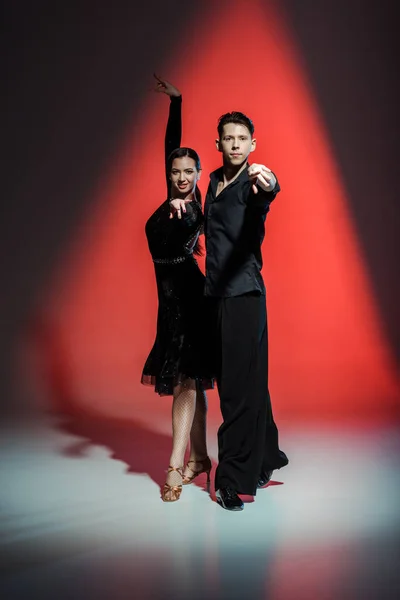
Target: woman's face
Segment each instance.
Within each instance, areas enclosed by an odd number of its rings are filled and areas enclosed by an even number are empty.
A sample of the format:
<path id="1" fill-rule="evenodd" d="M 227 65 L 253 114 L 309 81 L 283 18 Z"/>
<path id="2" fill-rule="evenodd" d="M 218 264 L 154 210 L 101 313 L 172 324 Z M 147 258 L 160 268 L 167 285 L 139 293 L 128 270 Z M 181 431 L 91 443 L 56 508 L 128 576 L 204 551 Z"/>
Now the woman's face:
<path id="1" fill-rule="evenodd" d="M 187 156 L 183 157 L 180 157 L 173 160 L 170 174 L 172 198 L 177 198 L 184 197 L 195 191 L 196 184 L 200 177 L 200 173 L 196 168 L 196 162 L 191 158 Z"/>

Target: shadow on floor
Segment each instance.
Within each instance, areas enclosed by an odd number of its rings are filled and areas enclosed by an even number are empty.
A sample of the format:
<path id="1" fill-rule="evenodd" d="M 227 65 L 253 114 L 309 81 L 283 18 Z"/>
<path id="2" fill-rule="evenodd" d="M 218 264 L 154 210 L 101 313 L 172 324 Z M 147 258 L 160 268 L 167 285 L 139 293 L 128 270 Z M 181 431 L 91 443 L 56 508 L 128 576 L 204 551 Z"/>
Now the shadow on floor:
<path id="1" fill-rule="evenodd" d="M 57 429 L 65 433 L 84 438 L 72 443 L 63 453 L 72 458 L 82 458 L 91 445 L 107 447 L 111 453 L 111 458 L 124 462 L 127 466 L 127 473 L 145 473 L 161 488 L 164 484 L 172 446 L 172 437 L 150 429 L 138 421 L 113 418 L 83 409 L 79 398 L 75 395 L 73 373 L 69 353 L 57 327 L 52 325 L 44 316 L 36 320 L 32 331 L 35 350 L 41 357 L 41 374 L 52 403 L 51 415 L 58 420 Z M 193 484 L 210 493 L 211 486 L 207 484 L 205 474 L 201 474 Z M 213 464 L 213 473 L 217 465 Z"/>
<path id="2" fill-rule="evenodd" d="M 71 443 L 68 447 L 62 450 L 63 454 L 72 458 L 83 457 L 91 445 L 103 446 L 111 451 L 111 458 L 126 463 L 126 473 L 145 473 L 161 488 L 165 481 L 166 471 L 171 450 L 171 437 L 148 429 L 140 423 L 132 420 L 122 420 L 79 412 L 69 413 L 65 411 L 55 414 L 60 419 L 58 429 L 62 432 L 83 438 Z M 207 483 L 205 474 L 201 474 L 192 485 L 197 485 L 205 491 L 210 492 L 210 487 Z"/>

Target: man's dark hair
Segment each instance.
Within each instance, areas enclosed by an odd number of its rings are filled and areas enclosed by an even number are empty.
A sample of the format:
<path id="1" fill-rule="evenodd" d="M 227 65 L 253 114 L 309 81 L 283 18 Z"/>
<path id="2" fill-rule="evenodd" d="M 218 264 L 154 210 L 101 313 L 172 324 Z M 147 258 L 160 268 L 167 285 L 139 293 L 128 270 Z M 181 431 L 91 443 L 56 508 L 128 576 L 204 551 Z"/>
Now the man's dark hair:
<path id="1" fill-rule="evenodd" d="M 220 140 L 223 133 L 223 127 L 229 123 L 233 123 L 245 126 L 253 137 L 254 131 L 254 125 L 251 119 L 244 114 L 240 112 L 234 111 L 223 115 L 219 118 L 217 128 Z"/>

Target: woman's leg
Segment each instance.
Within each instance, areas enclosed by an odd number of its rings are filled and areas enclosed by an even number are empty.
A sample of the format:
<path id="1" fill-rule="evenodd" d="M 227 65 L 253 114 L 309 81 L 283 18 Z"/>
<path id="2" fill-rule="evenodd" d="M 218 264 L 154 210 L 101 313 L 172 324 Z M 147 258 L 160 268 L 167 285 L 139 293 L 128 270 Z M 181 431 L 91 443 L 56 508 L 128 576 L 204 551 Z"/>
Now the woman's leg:
<path id="1" fill-rule="evenodd" d="M 174 388 L 172 411 L 173 446 L 169 466 L 181 469 L 184 463 L 185 452 L 188 444 L 196 408 L 196 382 L 191 379 L 187 379 Z M 166 482 L 170 487 L 182 485 L 182 478 L 178 471 L 172 471 L 167 474 Z M 172 491 L 166 491 L 163 498 L 168 501 L 173 500 L 176 494 Z"/>
<path id="2" fill-rule="evenodd" d="M 207 399 L 206 392 L 199 383 L 196 392 L 196 405 L 194 418 L 190 434 L 190 455 L 189 459 L 190 463 L 189 467 L 186 467 L 184 474 L 187 477 L 191 477 L 193 473 L 199 470 L 203 467 L 203 462 L 207 457 L 206 427 L 207 413 Z"/>

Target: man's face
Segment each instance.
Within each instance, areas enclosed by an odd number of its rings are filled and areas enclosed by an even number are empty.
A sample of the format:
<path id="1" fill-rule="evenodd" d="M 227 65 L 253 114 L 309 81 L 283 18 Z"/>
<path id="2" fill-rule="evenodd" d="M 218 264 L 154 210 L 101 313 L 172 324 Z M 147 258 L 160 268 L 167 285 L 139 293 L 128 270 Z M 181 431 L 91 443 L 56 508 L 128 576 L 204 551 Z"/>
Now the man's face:
<path id="1" fill-rule="evenodd" d="M 222 152 L 224 164 L 232 166 L 239 166 L 245 162 L 251 152 L 255 150 L 256 144 L 256 140 L 252 138 L 250 132 L 246 126 L 234 123 L 229 123 L 224 125 L 221 139 L 216 140 L 217 149 Z"/>

